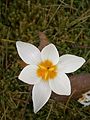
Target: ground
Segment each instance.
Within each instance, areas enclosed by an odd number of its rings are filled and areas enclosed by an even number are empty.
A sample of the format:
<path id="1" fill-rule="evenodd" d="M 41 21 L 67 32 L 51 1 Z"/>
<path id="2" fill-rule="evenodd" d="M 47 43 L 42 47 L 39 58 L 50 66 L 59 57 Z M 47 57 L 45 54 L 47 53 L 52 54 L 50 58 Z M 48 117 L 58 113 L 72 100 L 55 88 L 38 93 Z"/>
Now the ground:
<path id="1" fill-rule="evenodd" d="M 29 95 L 29 85 L 26 84 L 18 80 L 18 76 L 22 68 L 20 66 L 18 61 L 20 60 L 16 48 L 16 41 L 20 40 L 23 41 L 31 43 L 37 46 L 39 45 L 39 38 L 38 33 L 39 31 L 43 31 L 47 36 L 50 42 L 54 43 L 59 51 L 60 55 L 68 53 L 84 57 L 86 60 L 86 62 L 81 69 L 80 69 L 76 72 L 73 74 L 85 73 L 89 73 L 90 71 L 90 0 L 4 0 L 0 1 L 0 120 L 56 120 L 90 120 L 90 107 L 84 107 L 75 100 L 70 100 L 68 104 L 67 105 L 59 102 L 59 103 L 51 99 L 48 102 L 40 111 L 36 114 L 33 113 L 33 107 L 31 99 L 31 95 Z"/>

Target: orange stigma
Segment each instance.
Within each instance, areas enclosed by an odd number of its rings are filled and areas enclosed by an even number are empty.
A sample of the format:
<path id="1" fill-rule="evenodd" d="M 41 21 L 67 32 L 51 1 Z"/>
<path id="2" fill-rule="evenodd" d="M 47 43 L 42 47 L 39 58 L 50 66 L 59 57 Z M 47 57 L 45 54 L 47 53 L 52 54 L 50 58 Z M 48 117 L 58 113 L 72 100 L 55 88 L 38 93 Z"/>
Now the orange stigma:
<path id="1" fill-rule="evenodd" d="M 57 66 L 52 64 L 54 63 L 50 62 L 52 61 L 47 60 L 46 60 L 42 62 L 38 65 L 37 74 L 37 76 L 42 78 L 44 80 L 54 79 L 56 77 L 57 73 Z"/>

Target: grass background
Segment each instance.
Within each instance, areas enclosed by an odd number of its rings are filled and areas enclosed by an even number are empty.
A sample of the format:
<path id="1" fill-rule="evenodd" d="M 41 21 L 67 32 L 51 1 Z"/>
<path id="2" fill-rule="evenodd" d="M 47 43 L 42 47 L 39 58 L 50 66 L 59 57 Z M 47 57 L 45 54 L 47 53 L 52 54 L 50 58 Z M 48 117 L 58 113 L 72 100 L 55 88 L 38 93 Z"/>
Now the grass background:
<path id="1" fill-rule="evenodd" d="M 67 53 L 73 54 L 84 57 L 87 61 L 86 62 L 81 69 L 74 73 L 74 74 L 85 73 L 89 73 L 90 71 L 90 0 L 0 0 L 0 120 L 56 120 L 90 120 L 90 108 L 89 106 L 84 108 L 84 107 L 77 102 L 78 101 L 72 100 L 67 104 L 67 108 L 66 109 L 66 105 L 62 103 L 58 103 L 51 99 L 48 102 L 40 111 L 36 114 L 33 113 L 33 108 L 30 94 L 29 93 L 29 85 L 26 84 L 18 80 L 17 76 L 18 76 L 22 68 L 21 69 L 17 61 L 20 59 L 17 53 L 15 45 L 16 41 L 19 40 L 32 43 L 33 44 L 37 46 L 39 45 L 39 39 L 38 32 L 43 30 L 48 37 L 49 41 L 55 44 L 60 53 L 60 55 Z"/>

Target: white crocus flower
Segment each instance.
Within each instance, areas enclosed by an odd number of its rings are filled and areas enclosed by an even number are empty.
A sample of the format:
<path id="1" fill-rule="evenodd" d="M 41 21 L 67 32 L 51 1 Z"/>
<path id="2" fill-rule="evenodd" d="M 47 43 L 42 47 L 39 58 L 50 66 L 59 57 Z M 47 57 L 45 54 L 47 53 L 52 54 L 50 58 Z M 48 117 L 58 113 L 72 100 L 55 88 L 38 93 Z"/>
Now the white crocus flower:
<path id="1" fill-rule="evenodd" d="M 32 92 L 32 96 L 34 111 L 35 113 L 39 111 L 46 103 L 50 97 L 52 91 L 56 93 L 56 94 L 63 95 L 70 95 L 71 93 L 71 88 L 70 81 L 68 77 L 65 73 L 71 73 L 75 71 L 81 67 L 84 63 L 85 61 L 86 60 L 81 57 L 80 57 L 73 55 L 68 54 L 60 56 L 59 58 L 59 54 L 55 46 L 56 45 L 50 44 L 43 48 L 44 49 L 40 52 L 38 48 L 31 44 L 19 41 L 18 42 L 17 40 L 16 45 L 18 52 L 19 55 L 24 62 L 28 64 L 21 72 L 19 76 L 19 79 L 24 82 L 30 84 L 34 84 L 34 86 Z"/>

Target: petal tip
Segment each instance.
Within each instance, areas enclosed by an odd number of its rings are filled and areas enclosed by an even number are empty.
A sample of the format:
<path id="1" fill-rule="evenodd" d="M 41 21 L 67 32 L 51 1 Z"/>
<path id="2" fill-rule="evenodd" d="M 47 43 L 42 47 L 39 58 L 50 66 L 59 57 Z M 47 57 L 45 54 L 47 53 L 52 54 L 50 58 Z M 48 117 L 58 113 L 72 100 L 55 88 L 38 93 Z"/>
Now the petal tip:
<path id="1" fill-rule="evenodd" d="M 21 43 L 21 41 L 16 41 L 16 44 Z"/>
<path id="2" fill-rule="evenodd" d="M 24 42 L 21 41 L 16 41 L 16 46 L 18 46 Z"/>
<path id="3" fill-rule="evenodd" d="M 83 58 L 82 57 L 83 61 L 83 64 L 87 61 Z"/>
<path id="4" fill-rule="evenodd" d="M 18 79 L 20 79 L 20 75 L 19 74 Z"/>
<path id="5" fill-rule="evenodd" d="M 63 94 L 61 95 L 70 96 L 71 94 L 71 85 L 70 88 Z"/>
<path id="6" fill-rule="evenodd" d="M 34 108 L 34 112 L 35 114 L 40 110 L 35 110 Z"/>
<path id="7" fill-rule="evenodd" d="M 20 73 L 18 77 L 19 80 L 22 80 L 22 77 L 20 76 L 22 76 L 21 73 Z"/>
<path id="8" fill-rule="evenodd" d="M 32 96 L 33 104 L 33 111 L 35 114 L 42 108 L 37 107 L 33 99 L 33 98 Z"/>
<path id="9" fill-rule="evenodd" d="M 47 46 L 56 48 L 56 46 L 52 43 L 51 43 Z"/>
<path id="10" fill-rule="evenodd" d="M 79 57 L 81 58 L 81 67 L 86 61 L 83 57 Z"/>
<path id="11" fill-rule="evenodd" d="M 71 95 L 71 91 L 69 91 L 66 95 L 66 96 L 70 96 Z"/>

